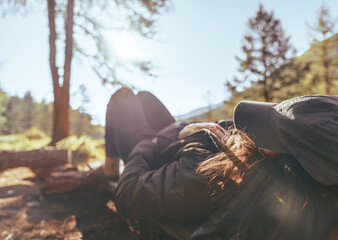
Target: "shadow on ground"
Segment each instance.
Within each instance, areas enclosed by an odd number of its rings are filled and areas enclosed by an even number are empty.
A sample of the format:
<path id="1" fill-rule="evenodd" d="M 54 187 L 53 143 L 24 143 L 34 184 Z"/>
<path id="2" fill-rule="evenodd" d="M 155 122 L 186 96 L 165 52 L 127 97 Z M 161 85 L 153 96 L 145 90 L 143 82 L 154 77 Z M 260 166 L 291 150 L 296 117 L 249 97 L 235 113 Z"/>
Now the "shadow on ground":
<path id="1" fill-rule="evenodd" d="M 91 185 L 65 193 L 52 195 L 42 195 L 40 191 L 40 187 L 43 182 L 38 180 L 33 182 L 25 179 L 25 173 L 21 174 L 17 171 L 28 171 L 25 169 L 14 169 L 4 173 L 0 173 L 0 180 L 3 179 L 4 184 L 0 184 L 0 239 L 78 239 L 91 240 L 102 239 L 132 240 L 136 239 L 149 240 L 171 240 L 173 239 L 154 226 L 137 226 L 137 231 L 132 227 L 116 213 L 112 210 L 111 203 L 112 195 L 103 184 L 99 185 Z"/>

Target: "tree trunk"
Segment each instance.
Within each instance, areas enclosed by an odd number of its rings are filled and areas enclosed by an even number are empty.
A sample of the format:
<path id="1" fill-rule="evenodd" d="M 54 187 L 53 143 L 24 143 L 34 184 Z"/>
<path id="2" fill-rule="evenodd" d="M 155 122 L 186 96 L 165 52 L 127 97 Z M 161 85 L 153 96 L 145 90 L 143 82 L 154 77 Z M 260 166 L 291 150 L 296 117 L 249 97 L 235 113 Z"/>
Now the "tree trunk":
<path id="1" fill-rule="evenodd" d="M 49 51 L 50 49 L 49 56 L 50 67 L 51 71 L 53 84 L 54 96 L 58 90 L 59 84 L 59 80 L 58 69 L 56 65 L 56 42 L 57 34 L 56 36 L 55 17 L 55 1 L 53 0 L 47 0 L 48 13 L 49 31 L 50 29 L 49 42 Z"/>
<path id="2" fill-rule="evenodd" d="M 264 89 L 264 96 L 265 102 L 269 102 L 270 99 L 268 90 L 266 89 Z"/>
<path id="3" fill-rule="evenodd" d="M 70 81 L 71 67 L 73 48 L 73 36 L 74 16 L 74 0 L 68 0 L 67 9 L 67 16 L 65 22 L 65 29 L 66 35 L 65 44 L 65 56 L 64 69 L 63 82 L 64 94 L 68 96 L 65 97 L 68 97 L 68 102 L 69 100 L 69 93 Z"/>
<path id="4" fill-rule="evenodd" d="M 329 69 L 327 68 L 325 68 L 325 73 L 324 77 L 325 81 L 325 93 L 326 95 L 330 95 L 330 91 L 331 85 L 329 74 Z"/>
<path id="5" fill-rule="evenodd" d="M 60 88 L 58 93 L 54 96 L 54 100 L 53 107 L 54 105 L 53 114 L 53 135 L 51 145 L 54 145 L 59 141 L 69 136 L 70 131 L 69 122 L 69 89 L 65 90 L 63 86 L 62 88 Z"/>
<path id="6" fill-rule="evenodd" d="M 264 78 L 262 82 L 263 84 L 263 96 L 265 100 L 265 102 L 270 102 L 271 100 L 271 93 L 268 88 L 268 85 L 267 78 L 265 75 Z"/>
<path id="7" fill-rule="evenodd" d="M 58 74 L 58 70 L 56 64 L 56 39 L 55 16 L 55 0 L 47 0 L 48 12 L 49 25 L 50 33 L 49 41 L 50 49 L 50 66 L 52 75 L 53 85 L 54 99 L 52 139 L 51 145 L 55 145 L 57 142 L 66 137 L 70 135 L 69 107 L 69 100 L 70 78 L 71 69 L 72 53 L 73 44 L 74 6 L 74 0 L 68 0 L 67 9 L 67 16 L 65 20 L 65 30 L 66 34 L 65 47 L 65 58 L 64 69 L 63 82 L 64 83 L 60 84 L 60 78 Z"/>

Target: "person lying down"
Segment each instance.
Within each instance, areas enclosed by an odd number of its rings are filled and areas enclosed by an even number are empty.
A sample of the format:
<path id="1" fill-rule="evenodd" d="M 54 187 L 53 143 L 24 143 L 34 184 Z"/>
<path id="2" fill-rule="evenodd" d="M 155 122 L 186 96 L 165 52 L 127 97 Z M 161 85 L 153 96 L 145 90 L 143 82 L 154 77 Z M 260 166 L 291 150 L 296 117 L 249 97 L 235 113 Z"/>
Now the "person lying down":
<path id="1" fill-rule="evenodd" d="M 113 95 L 107 107 L 106 122 L 106 153 L 105 174 L 118 178 L 117 163 L 121 157 L 124 162 L 125 168 L 119 179 L 115 195 L 115 204 L 119 214 L 124 218 L 158 224 L 163 226 L 173 224 L 185 227 L 188 233 L 177 239 L 336 239 L 338 232 L 338 165 L 338 97 L 321 95 L 305 96 L 287 100 L 279 104 L 252 102 L 241 102 L 235 108 L 233 121 L 220 121 L 216 123 L 200 123 L 176 122 L 164 105 L 152 94 L 144 91 L 137 94 L 126 88 L 122 88 Z"/>

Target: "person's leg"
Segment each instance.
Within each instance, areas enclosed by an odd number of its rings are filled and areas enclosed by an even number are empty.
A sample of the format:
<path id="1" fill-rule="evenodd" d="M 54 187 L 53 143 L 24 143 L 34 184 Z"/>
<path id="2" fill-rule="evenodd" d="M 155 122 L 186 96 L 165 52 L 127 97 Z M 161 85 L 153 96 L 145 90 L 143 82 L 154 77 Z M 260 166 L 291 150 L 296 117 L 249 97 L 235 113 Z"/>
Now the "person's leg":
<path id="1" fill-rule="evenodd" d="M 119 170 L 120 154 L 115 145 L 116 138 L 115 137 L 114 124 L 115 110 L 117 104 L 116 102 L 118 98 L 125 99 L 132 98 L 134 95 L 131 90 L 125 88 L 121 88 L 114 93 L 111 97 L 109 102 L 107 106 L 106 114 L 105 131 L 105 144 L 106 158 L 103 167 L 103 171 L 105 175 L 114 178 L 119 178 Z"/>
<path id="2" fill-rule="evenodd" d="M 143 108 L 148 124 L 153 130 L 157 132 L 161 130 L 165 127 L 174 122 L 175 122 L 175 120 L 168 110 L 162 103 L 162 102 L 151 93 L 147 91 L 142 91 L 137 94 L 137 95 L 140 100 L 142 104 Z"/>
<path id="3" fill-rule="evenodd" d="M 138 141 L 145 137 L 154 136 L 156 132 L 149 127 L 142 105 L 137 96 L 128 88 L 121 88 L 113 94 L 107 106 L 106 118 L 105 137 L 106 142 L 105 144 L 107 157 L 120 157 L 125 161 L 133 147 L 135 146 Z"/>
<path id="4" fill-rule="evenodd" d="M 171 123 L 175 121 L 173 117 L 162 103 L 151 93 L 145 91 L 139 92 L 136 96 L 129 88 L 121 88 L 113 94 L 107 106 L 106 118 L 105 137 L 106 157 L 107 155 L 106 165 L 113 166 L 117 165 L 115 159 L 121 158 L 125 161 L 133 148 L 137 143 L 144 138 L 152 137 L 159 131 Z"/>

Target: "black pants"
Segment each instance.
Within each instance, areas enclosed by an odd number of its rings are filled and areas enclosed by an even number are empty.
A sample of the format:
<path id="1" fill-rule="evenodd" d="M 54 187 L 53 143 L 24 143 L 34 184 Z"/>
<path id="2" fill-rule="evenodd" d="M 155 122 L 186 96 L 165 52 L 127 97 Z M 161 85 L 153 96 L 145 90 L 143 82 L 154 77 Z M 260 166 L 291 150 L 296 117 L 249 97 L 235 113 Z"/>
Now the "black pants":
<path id="1" fill-rule="evenodd" d="M 159 131 L 175 121 L 173 117 L 162 103 L 152 94 L 146 91 L 142 91 L 135 95 L 129 88 L 121 88 L 113 94 L 107 106 L 105 133 L 105 141 L 106 157 L 120 157 L 126 163 L 129 154 L 136 144 L 142 139 L 152 137 Z"/>

